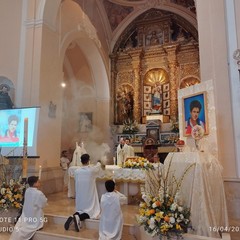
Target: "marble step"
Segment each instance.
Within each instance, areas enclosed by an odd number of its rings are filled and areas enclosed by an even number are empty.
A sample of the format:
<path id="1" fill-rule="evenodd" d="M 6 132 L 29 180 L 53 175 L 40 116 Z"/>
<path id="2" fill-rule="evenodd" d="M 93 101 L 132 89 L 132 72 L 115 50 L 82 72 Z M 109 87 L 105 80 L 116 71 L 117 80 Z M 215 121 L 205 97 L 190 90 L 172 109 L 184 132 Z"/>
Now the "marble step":
<path id="1" fill-rule="evenodd" d="M 73 223 L 67 231 L 64 228 L 64 224 L 68 218 L 65 216 L 49 215 L 45 215 L 47 221 L 44 225 L 44 228 L 36 233 L 33 239 L 36 240 L 55 240 L 60 239 L 69 240 L 73 239 L 90 240 L 97 240 L 98 238 L 99 220 L 95 220 L 89 219 L 84 222 L 82 229 L 78 232 L 75 231 Z M 129 224 L 124 224 L 123 229 L 122 240 L 133 240 L 137 239 L 138 232 L 139 230 L 138 226 L 136 226 Z"/>

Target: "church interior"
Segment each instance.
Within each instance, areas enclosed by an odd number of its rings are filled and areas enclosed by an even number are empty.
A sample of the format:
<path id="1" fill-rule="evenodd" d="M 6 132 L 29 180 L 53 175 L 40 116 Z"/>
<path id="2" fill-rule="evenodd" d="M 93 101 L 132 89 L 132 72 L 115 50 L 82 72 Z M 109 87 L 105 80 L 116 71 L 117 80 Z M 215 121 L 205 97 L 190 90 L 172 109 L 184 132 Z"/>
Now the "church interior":
<path id="1" fill-rule="evenodd" d="M 0 156 L 9 160 L 6 165 L 1 158 L 0 169 L 7 168 L 7 174 L 19 177 L 25 171 L 26 176 L 41 175 L 41 189 L 48 199 L 48 205 L 44 211 L 50 221 L 34 236 L 33 240 L 48 239 L 98 239 L 98 220 L 87 220 L 83 229 L 78 233 L 64 230 L 63 225 L 67 217 L 74 211 L 75 205 L 74 198 L 63 186 L 63 173 L 60 163 L 61 152 L 66 149 L 69 159 L 75 159 L 78 147 L 84 148 L 91 157 L 91 163 L 95 164 L 99 159 L 106 166 L 117 164 L 117 147 L 121 138 L 129 138 L 136 156 L 145 158 L 152 162 L 156 153 L 163 164 L 172 160 L 177 172 L 188 161 L 204 161 L 203 165 L 195 167 L 195 175 L 199 178 L 188 179 L 188 185 L 182 185 L 183 192 L 192 189 L 190 194 L 197 196 L 205 188 L 210 196 L 203 198 L 207 209 L 214 204 L 221 208 L 223 214 L 218 216 L 221 222 L 226 216 L 232 231 L 226 231 L 224 235 L 204 234 L 199 238 L 186 235 L 184 239 L 240 239 L 240 130 L 238 126 L 240 117 L 240 20 L 239 15 L 240 1 L 236 0 L 43 0 L 0 0 L 0 53 L 0 94 L 5 86 L 13 104 L 11 111 L 23 112 L 27 109 L 37 109 L 33 127 L 30 122 L 33 113 L 29 110 L 28 129 L 25 129 L 26 118 L 22 117 L 17 126 L 21 130 L 22 146 L 33 138 L 33 145 L 19 148 L 20 154 L 14 150 L 16 145 L 10 145 L 10 150 L 4 150 L 6 143 L 1 137 L 4 131 L 3 117 L 9 113 L 5 108 L 0 109 Z M 124 218 L 123 239 L 158 239 L 147 236 L 142 229 L 136 230 L 135 216 L 138 212 L 138 201 L 140 197 L 141 176 L 137 176 L 132 182 L 118 181 L 118 190 L 128 196 L 128 203 L 122 206 Z M 188 110 L 189 102 L 199 98 L 203 106 L 204 137 L 198 141 L 192 135 L 185 132 L 185 125 L 188 120 Z M 103 181 L 107 176 L 99 176 L 98 192 L 103 192 Z M 183 140 L 184 150 L 177 145 L 179 139 Z M 9 239 L 9 232 L 2 232 L 3 239 Z M 25 139 L 26 130 L 32 137 Z M 198 144 L 201 140 L 200 152 Z"/>

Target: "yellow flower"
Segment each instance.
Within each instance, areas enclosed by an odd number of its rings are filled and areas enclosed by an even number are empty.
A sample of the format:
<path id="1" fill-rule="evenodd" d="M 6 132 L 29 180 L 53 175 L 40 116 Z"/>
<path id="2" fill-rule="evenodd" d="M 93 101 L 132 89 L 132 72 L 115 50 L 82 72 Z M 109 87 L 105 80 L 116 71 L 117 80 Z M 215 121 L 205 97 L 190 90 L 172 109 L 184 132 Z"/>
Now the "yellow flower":
<path id="1" fill-rule="evenodd" d="M 166 233 L 167 232 L 169 227 L 168 226 L 167 224 L 164 224 L 160 226 L 160 230 L 162 233 Z"/>
<path id="2" fill-rule="evenodd" d="M 178 230 L 182 230 L 181 226 L 178 224 L 176 224 L 176 229 Z"/>
<path id="3" fill-rule="evenodd" d="M 163 212 L 157 212 L 155 215 L 156 217 L 163 218 Z"/>
<path id="4" fill-rule="evenodd" d="M 145 214 L 145 210 L 141 208 L 139 210 L 140 215 L 144 216 Z"/>
<path id="5" fill-rule="evenodd" d="M 144 202 L 142 202 L 139 204 L 140 208 L 146 208 L 146 203 Z"/>

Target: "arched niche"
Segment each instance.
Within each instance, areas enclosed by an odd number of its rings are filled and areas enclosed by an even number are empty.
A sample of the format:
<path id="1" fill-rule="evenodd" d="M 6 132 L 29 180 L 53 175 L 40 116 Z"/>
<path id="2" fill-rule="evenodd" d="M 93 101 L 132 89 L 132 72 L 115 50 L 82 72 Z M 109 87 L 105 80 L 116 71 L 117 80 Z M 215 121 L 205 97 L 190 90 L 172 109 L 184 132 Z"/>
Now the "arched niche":
<path id="1" fill-rule="evenodd" d="M 150 46 L 151 38 L 154 33 L 156 33 L 158 40 L 158 45 L 163 45 L 168 44 L 174 42 L 183 42 L 194 41 L 198 42 L 198 33 L 196 28 L 189 22 L 185 19 L 179 15 L 172 12 L 154 8 L 146 11 L 137 17 L 123 30 L 118 39 L 117 39 L 112 52 L 115 53 L 133 48 L 142 47 L 146 48 L 146 47 Z"/>
<path id="2" fill-rule="evenodd" d="M 166 99 L 166 94 L 170 95 L 169 94 L 169 76 L 165 69 L 159 68 L 149 70 L 145 75 L 144 78 L 143 95 L 142 100 L 143 98 L 143 116 L 145 116 L 153 113 L 157 113 L 161 114 L 166 113 L 166 110 L 170 108 L 169 95 Z M 164 96 L 164 100 L 163 102 L 163 98 Z M 170 113 L 170 111 L 167 111 L 168 112 Z"/>
<path id="3" fill-rule="evenodd" d="M 199 79 L 196 77 L 193 76 L 189 76 L 181 80 L 179 88 L 182 89 L 182 88 L 186 88 L 192 86 L 196 84 L 199 84 L 200 83 L 200 79 Z"/>

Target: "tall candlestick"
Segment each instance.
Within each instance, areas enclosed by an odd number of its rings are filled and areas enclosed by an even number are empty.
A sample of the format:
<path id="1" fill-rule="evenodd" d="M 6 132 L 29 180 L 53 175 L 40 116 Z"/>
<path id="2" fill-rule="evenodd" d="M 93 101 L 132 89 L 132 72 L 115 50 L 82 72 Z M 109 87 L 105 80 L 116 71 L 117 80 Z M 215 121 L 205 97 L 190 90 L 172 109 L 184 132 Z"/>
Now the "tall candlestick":
<path id="1" fill-rule="evenodd" d="M 27 162 L 27 149 L 28 133 L 28 118 L 25 118 L 24 121 L 24 134 L 23 149 L 23 153 L 22 170 L 22 178 L 25 179 L 27 178 L 28 160 Z"/>
<path id="2" fill-rule="evenodd" d="M 28 118 L 24 118 L 24 146 L 28 147 L 27 146 L 28 140 Z"/>
<path id="3" fill-rule="evenodd" d="M 39 181 L 41 179 L 42 167 L 40 164 L 39 169 Z"/>

